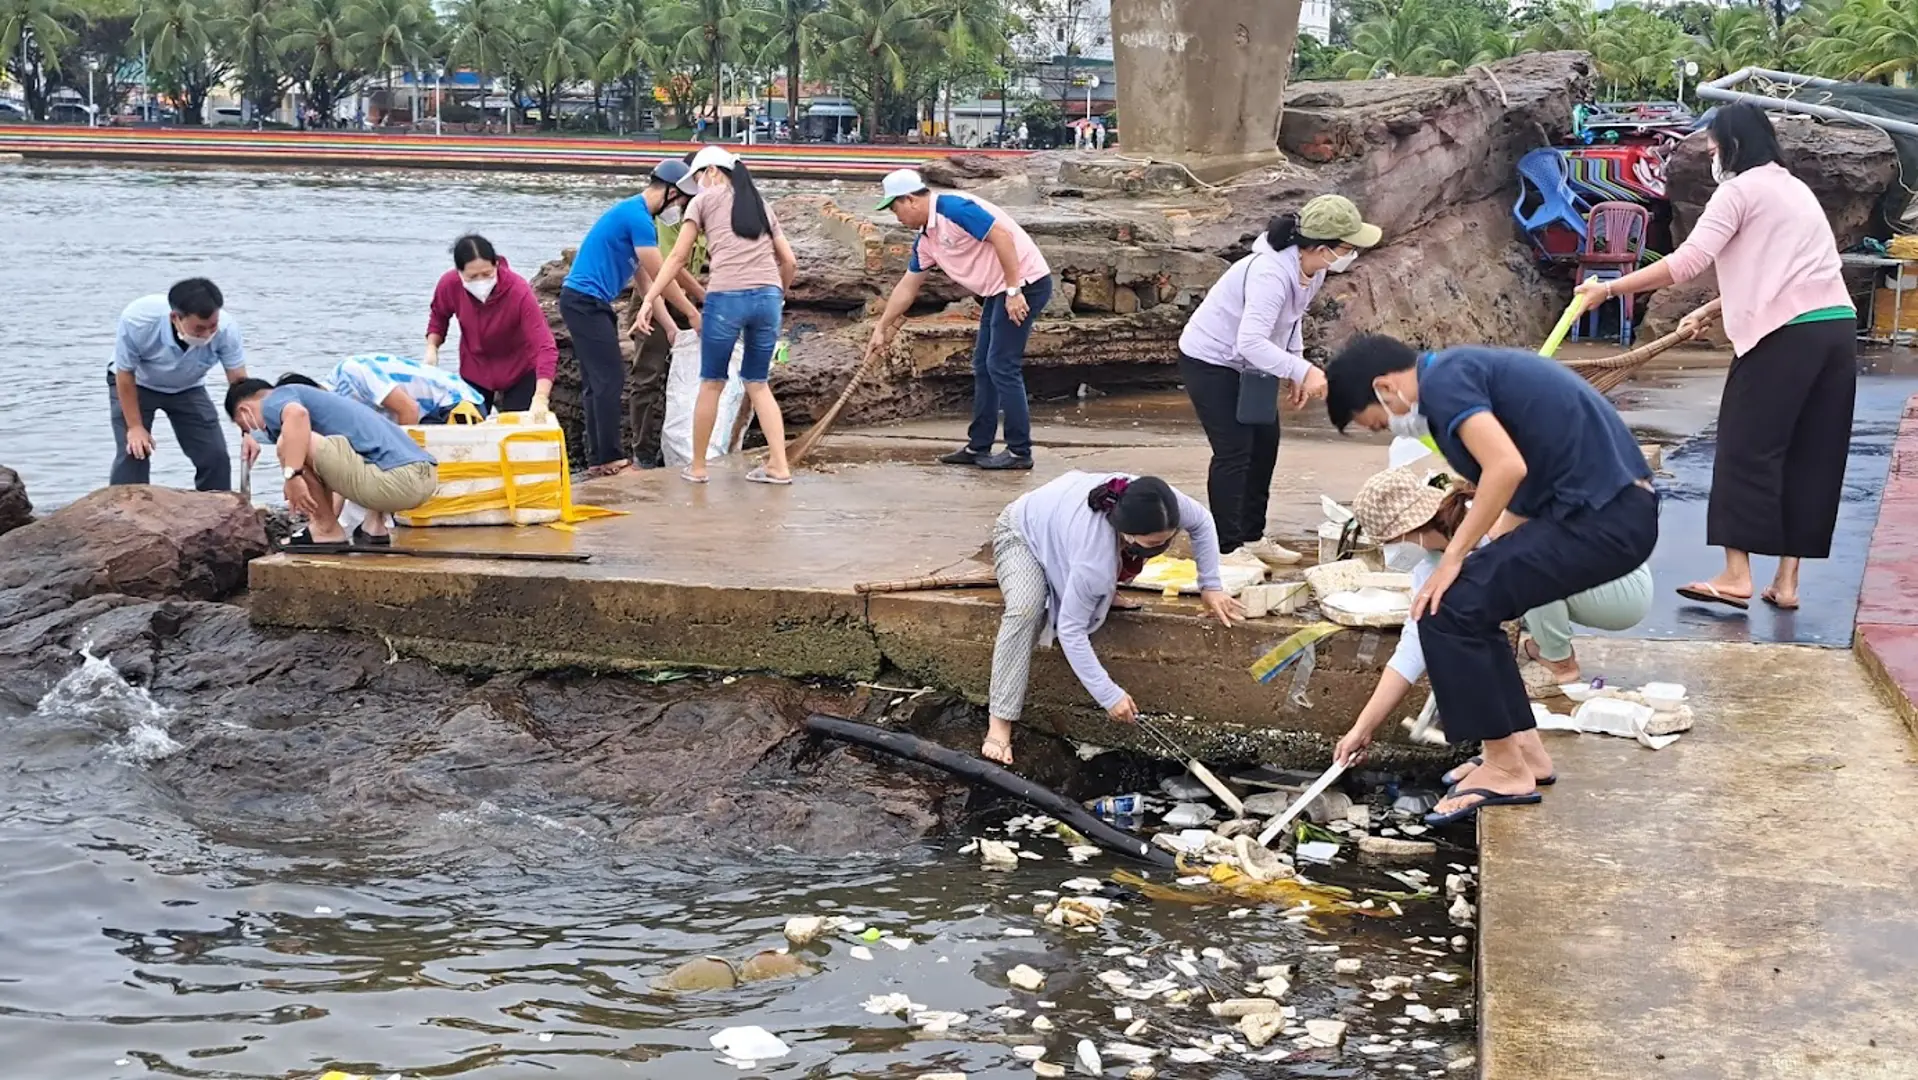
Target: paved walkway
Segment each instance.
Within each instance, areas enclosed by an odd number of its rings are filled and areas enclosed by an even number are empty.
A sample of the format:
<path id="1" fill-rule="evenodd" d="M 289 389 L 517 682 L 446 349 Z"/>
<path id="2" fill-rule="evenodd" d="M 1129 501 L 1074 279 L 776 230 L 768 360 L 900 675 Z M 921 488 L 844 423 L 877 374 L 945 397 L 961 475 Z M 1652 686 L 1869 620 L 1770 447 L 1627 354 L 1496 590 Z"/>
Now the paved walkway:
<path id="1" fill-rule="evenodd" d="M 1481 821 L 1481 1062 L 1484 1080 L 1911 1080 L 1918 1072 L 1918 846 L 1918 766 L 1911 734 L 1880 697 L 1851 652 L 1782 646 L 1603 641 L 1580 644 L 1587 670 L 1619 683 L 1674 679 L 1689 686 L 1698 715 L 1697 730 L 1662 752 L 1604 736 L 1553 736 L 1550 745 L 1562 778 L 1542 807 L 1494 811 Z"/>

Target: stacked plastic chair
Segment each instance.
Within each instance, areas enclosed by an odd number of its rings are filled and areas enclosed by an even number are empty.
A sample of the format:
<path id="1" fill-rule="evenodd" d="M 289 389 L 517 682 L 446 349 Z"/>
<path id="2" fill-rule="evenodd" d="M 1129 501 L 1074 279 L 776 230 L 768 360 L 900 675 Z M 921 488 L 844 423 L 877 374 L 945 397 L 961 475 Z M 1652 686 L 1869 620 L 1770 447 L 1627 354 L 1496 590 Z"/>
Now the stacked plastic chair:
<path id="1" fill-rule="evenodd" d="M 1570 187 L 1567 159 L 1560 150 L 1542 147 L 1529 152 L 1519 160 L 1520 193 L 1512 211 L 1517 223 L 1526 233 L 1541 261 L 1557 261 L 1566 259 L 1570 253 L 1556 250 L 1547 240 L 1547 231 L 1557 227 L 1568 230 L 1577 237 L 1581 251 L 1587 234 L 1585 217 L 1590 205 Z M 1524 208 L 1530 200 L 1536 200 L 1536 206 L 1528 212 Z"/>
<path id="2" fill-rule="evenodd" d="M 1607 201 L 1592 207 L 1585 223 L 1585 244 L 1578 256 L 1576 280 L 1615 280 L 1637 268 L 1644 254 L 1651 213 L 1646 207 L 1635 202 Z M 1625 292 L 1615 298 L 1619 306 L 1619 345 L 1630 347 L 1634 331 L 1635 297 Z M 1595 338 L 1598 334 L 1600 316 L 1605 305 L 1593 306 L 1582 318 L 1578 338 Z"/>

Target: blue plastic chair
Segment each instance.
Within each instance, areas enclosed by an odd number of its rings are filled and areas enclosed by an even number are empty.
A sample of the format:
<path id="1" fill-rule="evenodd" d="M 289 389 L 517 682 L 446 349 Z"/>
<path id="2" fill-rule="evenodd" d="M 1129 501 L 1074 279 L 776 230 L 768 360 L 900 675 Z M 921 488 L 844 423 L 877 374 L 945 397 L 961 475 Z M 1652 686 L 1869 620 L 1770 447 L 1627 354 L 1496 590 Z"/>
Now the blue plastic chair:
<path id="1" fill-rule="evenodd" d="M 1541 258 L 1549 258 L 1536 233 L 1552 224 L 1562 225 L 1576 233 L 1583 244 L 1587 237 L 1585 217 L 1590 205 L 1570 188 L 1568 161 L 1560 151 L 1550 148 L 1540 148 L 1529 152 L 1520 159 L 1517 168 L 1521 182 L 1519 195 L 1513 209 L 1515 220 L 1532 241 Z M 1536 193 L 1540 204 L 1528 214 L 1523 210 L 1529 192 Z"/>

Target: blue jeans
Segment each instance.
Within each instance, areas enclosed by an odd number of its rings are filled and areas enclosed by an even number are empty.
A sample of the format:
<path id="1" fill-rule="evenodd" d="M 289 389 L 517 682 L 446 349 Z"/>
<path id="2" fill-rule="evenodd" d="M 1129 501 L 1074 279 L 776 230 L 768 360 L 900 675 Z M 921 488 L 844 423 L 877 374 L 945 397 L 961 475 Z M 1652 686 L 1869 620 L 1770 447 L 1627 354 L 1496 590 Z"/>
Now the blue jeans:
<path id="1" fill-rule="evenodd" d="M 766 383 L 781 327 L 783 310 L 783 291 L 775 286 L 707 293 L 702 313 L 701 350 L 701 380 L 724 381 L 728 378 L 731 360 L 736 344 L 743 335 L 745 343 L 741 374 L 744 383 Z"/>
<path id="2" fill-rule="evenodd" d="M 1022 293 L 1031 310 L 1023 324 L 1014 324 L 1006 314 L 1004 294 L 984 301 L 973 360 L 975 387 L 972 421 L 968 433 L 968 449 L 979 456 L 991 453 L 1003 413 L 1004 436 L 1008 451 L 1016 457 L 1029 458 L 1032 454 L 1030 411 L 1023 374 L 1024 353 L 1035 321 L 1052 296 L 1054 285 L 1051 275 L 1023 286 Z"/>

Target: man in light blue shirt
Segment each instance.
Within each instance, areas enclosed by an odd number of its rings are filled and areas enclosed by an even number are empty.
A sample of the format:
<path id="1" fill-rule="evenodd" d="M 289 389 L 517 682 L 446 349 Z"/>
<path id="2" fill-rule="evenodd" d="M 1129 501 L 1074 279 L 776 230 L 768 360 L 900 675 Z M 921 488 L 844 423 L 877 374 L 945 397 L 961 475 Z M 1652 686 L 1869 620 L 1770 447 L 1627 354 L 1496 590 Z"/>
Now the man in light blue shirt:
<path id="1" fill-rule="evenodd" d="M 219 415 L 203 382 L 216 363 L 224 369 L 229 385 L 246 378 L 241 332 L 233 320 L 222 318 L 223 298 L 219 288 L 204 277 L 176 283 L 166 295 L 149 295 L 129 303 L 119 319 L 109 378 L 111 397 L 110 416 L 117 450 L 109 481 L 114 485 L 149 483 L 153 441 L 150 429 L 156 412 L 164 412 L 181 447 L 195 466 L 197 491 L 231 491 L 231 462 Z M 248 441 L 244 447 L 249 462 L 258 449 Z"/>
<path id="2" fill-rule="evenodd" d="M 453 373 L 411 358 L 379 354 L 364 354 L 343 359 L 331 373 L 332 391 L 372 407 L 401 425 L 447 422 L 450 412 L 463 403 L 483 412 L 484 400 L 478 391 Z"/>

